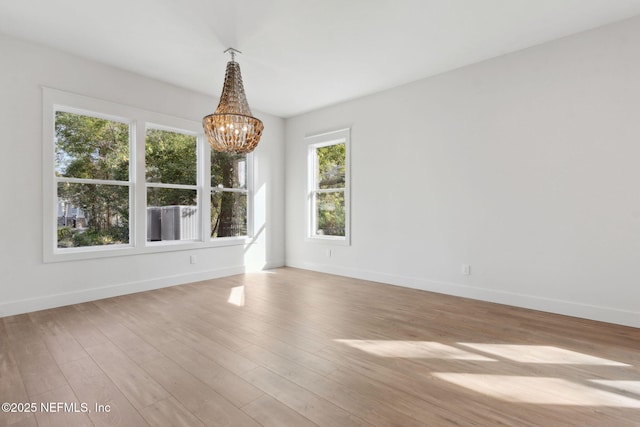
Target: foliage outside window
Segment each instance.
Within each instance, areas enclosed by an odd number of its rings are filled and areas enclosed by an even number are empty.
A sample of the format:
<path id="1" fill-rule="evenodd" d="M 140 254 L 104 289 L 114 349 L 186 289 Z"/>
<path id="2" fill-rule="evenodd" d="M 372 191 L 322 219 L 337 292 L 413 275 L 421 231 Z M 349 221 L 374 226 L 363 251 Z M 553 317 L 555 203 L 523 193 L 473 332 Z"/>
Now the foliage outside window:
<path id="1" fill-rule="evenodd" d="M 197 174 L 197 136 L 153 128 L 146 131 L 145 157 L 147 197 L 146 211 L 147 241 L 200 240 L 199 228 Z"/>
<path id="2" fill-rule="evenodd" d="M 129 125 L 126 123 L 62 111 L 57 111 L 55 115 L 55 175 L 57 190 L 57 248 L 63 248 L 126 244 L 130 242 L 130 195 L 129 172 Z"/>
<path id="3" fill-rule="evenodd" d="M 251 212 L 251 155 L 240 155 L 211 152 L 203 137 L 200 123 L 43 87 L 43 150 L 44 258 L 46 262 L 198 248 L 210 246 L 246 244 L 251 228 L 247 214 Z"/>
<path id="4" fill-rule="evenodd" d="M 248 200 L 247 179 L 248 162 L 246 154 L 224 153 L 211 151 L 211 238 L 244 236 L 248 235 L 247 226 L 247 204 Z"/>
<path id="5" fill-rule="evenodd" d="M 313 238 L 347 242 L 349 237 L 349 193 L 348 154 L 349 130 L 344 130 L 307 138 L 309 145 L 309 220 L 310 224 L 309 237 Z"/>

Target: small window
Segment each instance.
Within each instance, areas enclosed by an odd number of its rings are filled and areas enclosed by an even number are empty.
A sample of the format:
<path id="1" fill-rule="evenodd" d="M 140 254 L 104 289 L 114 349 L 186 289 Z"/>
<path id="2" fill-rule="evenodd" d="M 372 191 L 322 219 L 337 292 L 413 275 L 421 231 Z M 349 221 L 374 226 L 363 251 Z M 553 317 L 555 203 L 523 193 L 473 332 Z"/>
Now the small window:
<path id="1" fill-rule="evenodd" d="M 55 150 L 55 178 L 57 190 L 57 249 L 111 245 L 128 245 L 130 241 L 130 191 L 129 174 L 130 132 L 128 123 L 124 122 L 64 111 L 56 111 L 54 140 Z"/>
<path id="2" fill-rule="evenodd" d="M 211 238 L 236 237 L 248 236 L 248 163 L 250 155 L 218 152 L 211 150 Z"/>
<path id="3" fill-rule="evenodd" d="M 146 130 L 145 159 L 146 169 L 147 205 L 146 210 L 147 242 L 170 241 L 191 241 L 200 239 L 199 215 L 198 202 L 197 136 L 168 130 L 151 128 Z"/>
<path id="4" fill-rule="evenodd" d="M 313 239 L 322 239 L 336 242 L 349 243 L 349 158 L 349 129 L 308 137 L 309 149 L 309 237 Z"/>

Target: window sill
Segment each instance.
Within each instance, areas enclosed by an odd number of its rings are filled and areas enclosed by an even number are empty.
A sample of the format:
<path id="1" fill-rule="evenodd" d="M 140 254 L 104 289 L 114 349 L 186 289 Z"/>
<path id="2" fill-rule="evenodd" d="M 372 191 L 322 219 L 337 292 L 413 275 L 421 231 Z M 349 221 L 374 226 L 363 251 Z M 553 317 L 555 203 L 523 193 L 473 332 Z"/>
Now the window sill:
<path id="1" fill-rule="evenodd" d="M 248 237 L 226 237 L 213 239 L 207 242 L 196 241 L 156 242 L 147 242 L 144 247 L 136 247 L 128 245 L 96 246 L 92 247 L 61 249 L 56 248 L 51 254 L 44 254 L 44 263 L 52 263 L 83 260 L 98 259 L 159 253 L 174 252 L 189 250 L 199 250 L 219 247 L 240 246 L 249 246 L 255 241 Z"/>
<path id="2" fill-rule="evenodd" d="M 310 236 L 305 239 L 306 242 L 317 243 L 322 244 L 333 245 L 346 246 L 350 246 L 350 241 L 349 237 L 327 236 Z"/>

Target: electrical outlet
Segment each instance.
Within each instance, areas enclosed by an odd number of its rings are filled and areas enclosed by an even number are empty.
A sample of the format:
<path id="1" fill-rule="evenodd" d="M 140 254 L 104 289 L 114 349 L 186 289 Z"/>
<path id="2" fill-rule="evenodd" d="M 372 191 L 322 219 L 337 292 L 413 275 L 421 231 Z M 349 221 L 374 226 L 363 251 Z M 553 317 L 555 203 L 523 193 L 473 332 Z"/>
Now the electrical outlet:
<path id="1" fill-rule="evenodd" d="M 461 270 L 461 274 L 464 275 L 469 275 L 471 274 L 470 265 L 466 264 L 463 264 Z"/>
<path id="2" fill-rule="evenodd" d="M 191 255 L 190 258 L 190 264 L 196 264 L 197 262 L 197 256 L 195 255 Z"/>

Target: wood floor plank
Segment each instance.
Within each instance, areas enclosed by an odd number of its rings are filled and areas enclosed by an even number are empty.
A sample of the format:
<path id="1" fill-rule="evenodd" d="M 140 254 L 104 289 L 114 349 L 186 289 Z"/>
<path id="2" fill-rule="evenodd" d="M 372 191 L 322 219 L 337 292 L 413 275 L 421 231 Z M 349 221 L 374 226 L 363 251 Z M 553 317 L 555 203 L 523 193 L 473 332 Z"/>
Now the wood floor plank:
<path id="1" fill-rule="evenodd" d="M 141 410 L 142 415 L 151 426 L 158 427 L 193 427 L 206 426 L 200 421 L 194 415 L 174 398 L 172 397 L 157 402 Z"/>
<path id="2" fill-rule="evenodd" d="M 108 341 L 100 345 L 87 348 L 87 351 L 91 357 L 103 371 L 127 398 L 135 408 L 139 410 L 169 397 L 169 393 L 156 382 L 138 365 L 134 362 L 123 352 L 113 344 Z"/>
<path id="3" fill-rule="evenodd" d="M 370 395 L 365 397 L 363 393 L 365 389 L 345 386 L 310 370 L 301 365 L 294 363 L 258 346 L 253 346 L 242 351 L 243 354 L 255 360 L 260 360 L 263 366 L 286 379 L 349 412 L 361 414 L 362 419 L 372 425 L 381 427 L 401 425 L 407 427 L 419 427 L 424 425 L 424 418 L 419 420 L 396 410 L 395 408 L 387 404 L 388 396 L 380 395 L 374 398 Z M 430 421 L 443 421 L 436 417 L 431 417 Z"/>
<path id="4" fill-rule="evenodd" d="M 16 421 L 9 424 L 4 424 L 4 420 L 2 416 L 0 416 L 0 426 L 19 427 L 38 427 L 38 423 L 36 419 L 35 414 L 24 414 L 20 419 Z"/>
<path id="5" fill-rule="evenodd" d="M 83 348 L 58 320 L 65 312 L 66 307 L 62 309 L 41 311 L 29 314 L 33 322 L 39 326 L 39 332 L 49 351 L 58 364 L 60 364 L 86 357 L 87 355 Z"/>
<path id="6" fill-rule="evenodd" d="M 485 407 L 485 396 L 479 396 L 464 389 L 456 390 L 455 386 L 433 377 L 430 371 L 421 369 L 413 369 L 402 359 L 376 357 L 366 353 L 359 353 L 337 348 L 328 348 L 320 353 L 323 357 L 331 358 L 337 363 L 342 364 L 343 368 L 330 375 L 331 379 L 339 372 L 349 372 L 352 378 L 365 379 L 373 390 L 372 380 L 382 385 L 381 390 L 390 389 L 388 393 L 395 396 L 395 388 L 405 393 L 393 402 L 399 410 L 418 419 L 424 419 L 430 415 L 423 413 L 422 408 L 428 408 L 431 414 L 441 420 L 438 424 L 443 422 L 454 425 L 472 423 L 474 420 L 486 425 L 506 425 L 537 426 L 536 422 L 531 422 L 525 417 L 521 419 L 516 415 L 511 415 L 509 411 L 503 412 L 504 402 L 490 402 L 494 407 Z"/>
<path id="7" fill-rule="evenodd" d="M 95 310 L 87 310 L 82 312 L 86 320 L 90 322 L 105 336 L 127 354 L 130 358 L 139 363 L 144 363 L 147 361 L 162 357 L 160 353 L 141 336 L 136 334 L 122 324 L 117 317 L 110 314 L 101 309 L 94 303 Z"/>
<path id="8" fill-rule="evenodd" d="M 7 346 L 0 348 L 0 369 L 2 381 L 0 381 L 0 399 L 4 402 L 9 402 L 18 399 L 22 401 L 26 400 L 27 395 L 18 366 L 12 353 Z"/>
<path id="9" fill-rule="evenodd" d="M 0 318 L 0 351 L 9 351 L 10 349 L 9 342 L 9 338 L 6 329 L 5 324 L 5 320 L 9 319 L 7 317 L 3 318 Z"/>
<path id="10" fill-rule="evenodd" d="M 265 368 L 259 367 L 243 375 L 245 379 L 258 387 L 271 396 L 315 423 L 322 426 L 371 426 L 368 423 L 309 391 L 306 389 Z"/>
<path id="11" fill-rule="evenodd" d="M 262 425 L 266 427 L 296 426 L 297 427 L 313 427 L 319 425 L 314 423 L 272 397 L 267 395 L 262 395 L 261 397 L 242 407 L 243 410 Z"/>
<path id="12" fill-rule="evenodd" d="M 19 315 L 4 320 L 7 336 L 7 341 L 20 372 L 24 386 L 29 396 L 33 396 L 64 387 L 68 383 L 59 368 L 42 338 L 38 327 L 33 323 L 28 315 Z"/>
<path id="13" fill-rule="evenodd" d="M 94 425 L 151 425 L 308 426 L 312 425 L 437 426 L 640 426 L 640 329 L 607 324 L 291 268 L 231 276 L 0 319 L 0 400 L 13 401 L 40 399 L 108 404 L 114 409 L 109 413 L 92 413 L 77 418 L 71 414 L 0 414 L 0 425 L 83 425 L 87 420 Z M 230 298 L 233 292 L 244 292 L 243 305 Z"/>
<path id="14" fill-rule="evenodd" d="M 208 386 L 235 405 L 240 407 L 262 396 L 263 392 L 237 375 L 218 364 L 211 359 L 187 346 L 176 341 L 172 343 L 163 345 L 159 348 L 165 355 Z"/>
<path id="15" fill-rule="evenodd" d="M 225 325 L 230 332 L 242 336 L 249 344 L 240 350 L 243 350 L 253 345 L 257 345 L 262 347 L 289 360 L 303 365 L 309 369 L 323 375 L 327 375 L 334 371 L 337 367 L 335 363 L 327 359 L 322 358 L 311 352 L 289 344 L 287 342 L 277 339 L 270 335 L 260 334 L 245 328 L 241 328 L 234 325 Z"/>
<path id="16" fill-rule="evenodd" d="M 21 402 L 30 402 L 17 364 L 8 344 L 8 336 L 4 332 L 4 327 L 2 326 L 0 334 L 2 339 L 0 343 L 0 402 L 16 403 Z M 0 426 L 12 425 L 21 423 L 28 426 L 30 422 L 35 424 L 35 418 L 33 414 L 22 412 L 0 412 Z"/>
<path id="17" fill-rule="evenodd" d="M 104 334 L 102 334 L 98 328 L 91 324 L 82 313 L 83 311 L 79 305 L 69 307 L 72 309 L 60 313 L 57 320 L 73 337 L 83 348 L 86 348 L 102 344 L 108 340 Z"/>
<path id="18" fill-rule="evenodd" d="M 328 378 L 344 385 L 359 390 L 363 398 L 377 400 L 382 396 L 394 409 L 427 425 L 475 425 L 508 426 L 517 425 L 523 427 L 528 426 L 533 427 L 539 425 L 534 421 L 515 417 L 508 413 L 502 413 L 500 408 L 482 407 L 479 402 L 474 402 L 470 405 L 466 402 L 461 402 L 459 396 L 447 390 L 432 389 L 428 385 L 424 387 L 415 383 L 407 382 L 409 388 L 403 384 L 398 387 L 399 382 L 407 378 L 399 377 L 382 379 L 375 376 L 370 376 L 358 370 L 348 370 L 335 370 Z M 475 408 L 468 408 L 464 411 L 452 410 L 464 404 L 482 408 L 473 416 L 469 416 L 466 412 L 473 412 Z M 455 399 L 451 398 L 455 395 Z"/>
<path id="19" fill-rule="evenodd" d="M 169 359 L 165 357 L 146 362 L 144 368 L 151 376 L 176 398 L 181 404 L 206 425 L 215 426 L 238 426 L 257 427 L 259 424 L 207 385 Z"/>
<path id="20" fill-rule="evenodd" d="M 146 426 L 146 422 L 125 396 L 90 357 L 66 363 L 60 366 L 72 389 L 79 400 L 87 403 L 92 410 L 87 414 L 95 426 Z M 95 405 L 103 405 L 108 411 L 94 411 Z"/>
<path id="21" fill-rule="evenodd" d="M 93 426 L 85 410 L 93 409 L 81 405 L 88 402 L 80 402 L 76 397 L 70 386 L 64 386 L 64 387 L 41 394 L 32 398 L 31 402 L 36 404 L 39 408 L 36 412 L 36 417 L 39 427 L 65 427 L 72 426 L 76 427 Z M 56 404 L 61 403 L 67 405 L 61 407 Z"/>
<path id="22" fill-rule="evenodd" d="M 174 339 L 180 342 L 184 345 L 188 346 L 210 358 L 215 362 L 236 374 L 241 374 L 257 367 L 258 365 L 237 353 L 232 351 L 218 343 L 188 328 L 181 328 L 179 329 L 174 329 L 170 332 Z"/>
<path id="23" fill-rule="evenodd" d="M 171 341 L 165 332 L 173 324 L 164 316 L 160 315 L 153 310 L 147 310 L 142 303 L 128 301 L 121 299 L 117 300 L 103 300 L 94 302 L 98 307 L 120 325 L 129 331 L 129 336 L 133 333 L 148 343 L 152 343 Z"/>

